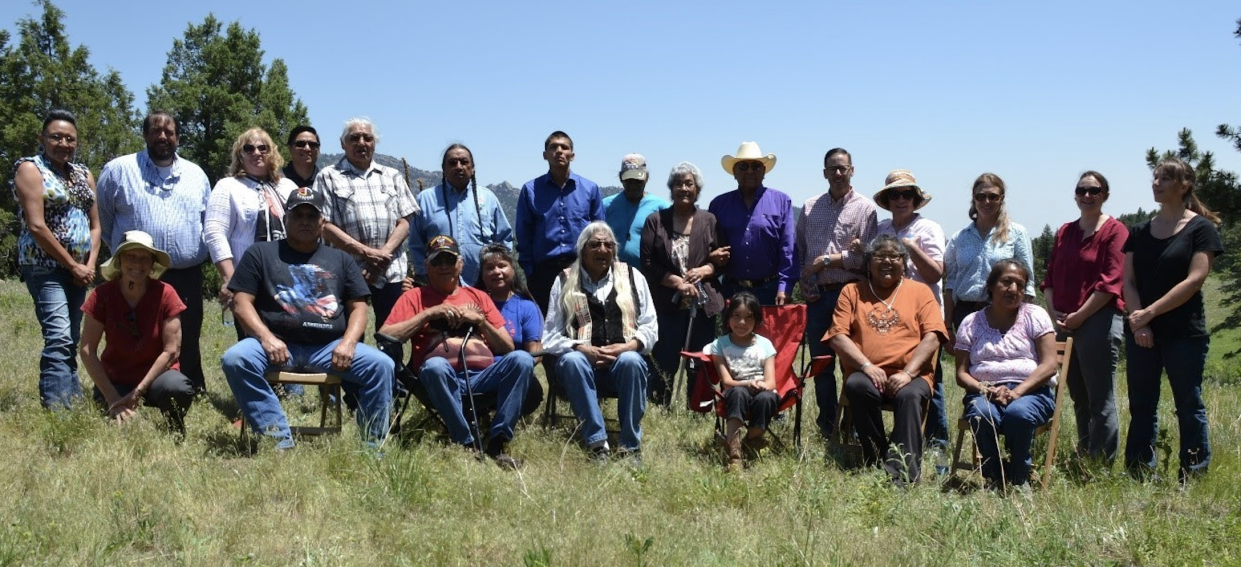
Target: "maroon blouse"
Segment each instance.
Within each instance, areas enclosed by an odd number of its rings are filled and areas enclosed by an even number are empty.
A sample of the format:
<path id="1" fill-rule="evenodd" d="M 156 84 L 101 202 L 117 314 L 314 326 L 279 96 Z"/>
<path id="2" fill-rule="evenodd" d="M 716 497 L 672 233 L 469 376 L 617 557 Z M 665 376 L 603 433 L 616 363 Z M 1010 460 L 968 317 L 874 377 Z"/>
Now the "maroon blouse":
<path id="1" fill-rule="evenodd" d="M 1064 224 L 1057 233 L 1041 289 L 1053 288 L 1054 310 L 1068 315 L 1080 308 L 1094 291 L 1113 294 L 1115 298 L 1110 305 L 1123 312 L 1122 286 L 1125 256 L 1122 249 L 1129 235 L 1128 227 L 1114 218 L 1109 218 L 1094 234 L 1085 239 L 1077 220 Z"/>

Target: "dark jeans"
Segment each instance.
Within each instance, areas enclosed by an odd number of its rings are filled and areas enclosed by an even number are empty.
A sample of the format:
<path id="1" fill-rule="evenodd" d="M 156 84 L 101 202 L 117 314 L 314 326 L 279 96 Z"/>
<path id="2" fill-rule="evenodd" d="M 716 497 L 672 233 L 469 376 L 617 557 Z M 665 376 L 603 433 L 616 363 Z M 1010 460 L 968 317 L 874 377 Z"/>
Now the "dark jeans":
<path id="1" fill-rule="evenodd" d="M 755 295 L 761 305 L 775 305 L 775 300 L 778 290 L 779 282 L 778 278 L 764 284 L 755 287 L 749 288 L 744 287 L 729 279 L 725 278 L 722 291 L 726 300 L 737 293 L 743 291 L 747 291 Z M 786 291 L 787 299 L 791 301 L 791 293 Z"/>
<path id="2" fill-rule="evenodd" d="M 1155 446 L 1158 430 L 1157 412 L 1162 374 L 1166 370 L 1175 405 L 1180 437 L 1180 474 L 1205 473 L 1210 463 L 1211 453 L 1208 435 L 1208 424 L 1201 386 L 1209 342 L 1209 337 L 1161 340 L 1157 336 L 1154 348 L 1144 348 L 1137 345 L 1131 333 L 1126 332 L 1127 372 L 1131 419 L 1125 450 L 1125 463 L 1127 468 L 1140 475 L 1153 472 L 1157 463 Z"/>
<path id="3" fill-rule="evenodd" d="M 186 310 L 181 313 L 182 345 L 180 356 L 180 370 L 190 381 L 197 392 L 205 392 L 206 388 L 201 359 L 200 341 L 204 312 L 204 300 L 202 288 L 204 279 L 201 264 L 187 268 L 166 270 L 160 279 L 171 286 L 186 306 Z"/>
<path id="4" fill-rule="evenodd" d="M 1115 397 L 1116 373 L 1122 337 L 1123 321 L 1120 311 L 1111 307 L 1105 307 L 1090 317 L 1072 333 L 1074 344 L 1066 385 L 1073 401 L 1078 439 L 1078 454 L 1110 463 L 1115 460 L 1119 446 L 1119 427 L 1117 406 Z"/>
<path id="5" fill-rule="evenodd" d="M 669 306 L 658 313 L 659 339 L 652 349 L 652 358 L 655 363 L 651 369 L 648 379 L 648 388 L 651 401 L 664 406 L 670 405 L 673 392 L 670 391 L 676 374 L 682 362 L 679 354 L 684 347 L 687 333 L 689 333 L 689 344 L 686 350 L 690 352 L 699 352 L 715 338 L 716 319 L 699 310 L 691 321 L 688 311 Z M 695 372 L 687 372 L 687 395 L 693 392 Z M 689 328 L 692 320 L 693 328 Z"/>
<path id="6" fill-rule="evenodd" d="M 838 289 L 833 291 L 823 291 L 817 301 L 807 303 L 806 339 L 808 343 L 811 356 L 834 355 L 834 351 L 822 339 L 832 325 L 833 317 L 840 293 Z M 830 439 L 835 427 L 838 400 L 835 369 L 838 362 L 834 361 L 814 377 L 816 403 L 819 409 L 819 414 L 816 422 L 822 435 Z"/>
<path id="7" fill-rule="evenodd" d="M 890 439 L 885 435 L 882 414 L 883 395 L 863 372 L 855 372 L 847 378 L 844 389 L 852 410 L 854 426 L 862 445 L 864 462 L 872 466 L 879 463 L 879 455 L 884 454 L 883 467 L 894 480 L 906 482 L 916 482 L 920 476 L 920 465 L 923 448 L 922 421 L 923 405 L 930 396 L 931 386 L 922 378 L 915 378 L 900 390 L 889 400 L 894 406 L 894 428 Z"/>
<path id="8" fill-rule="evenodd" d="M 779 402 L 779 396 L 775 392 L 767 390 L 756 394 L 750 388 L 743 386 L 735 386 L 726 391 L 724 395 L 724 400 L 729 420 L 736 419 L 748 424 L 748 427 L 766 429 L 771 419 L 777 413 Z"/>
<path id="9" fill-rule="evenodd" d="M 562 271 L 572 264 L 575 258 L 572 254 L 559 257 L 537 263 L 532 273 L 526 273 L 529 290 L 533 298 L 540 308 L 541 312 L 545 314 L 548 312 L 548 305 L 550 298 L 550 291 L 556 279 Z"/>
<path id="10" fill-rule="evenodd" d="M 193 402 L 195 391 L 191 382 L 184 374 L 176 370 L 168 370 L 156 377 L 143 397 L 143 406 L 158 408 L 165 418 L 169 429 L 184 436 L 185 431 L 184 418 Z M 94 391 L 94 399 L 106 413 L 109 408 L 101 391 L 96 387 Z M 112 384 L 121 396 L 128 395 L 136 386 L 118 384 Z"/>

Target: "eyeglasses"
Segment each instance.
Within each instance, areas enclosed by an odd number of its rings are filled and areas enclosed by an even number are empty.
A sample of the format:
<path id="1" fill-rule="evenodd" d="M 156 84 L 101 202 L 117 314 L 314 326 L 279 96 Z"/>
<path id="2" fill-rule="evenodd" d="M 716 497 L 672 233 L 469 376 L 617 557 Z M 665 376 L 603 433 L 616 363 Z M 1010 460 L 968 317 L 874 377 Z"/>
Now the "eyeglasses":
<path id="1" fill-rule="evenodd" d="M 889 200 L 900 199 L 915 200 L 918 196 L 918 191 L 913 189 L 909 189 L 900 191 L 893 190 L 889 191 Z"/>
<path id="2" fill-rule="evenodd" d="M 296 140 L 293 145 L 298 148 L 303 148 L 318 149 L 321 145 L 317 142 L 305 140 Z"/>
<path id="3" fill-rule="evenodd" d="M 873 256 L 874 260 L 878 262 L 897 263 L 903 262 L 904 256 L 897 254 L 877 254 Z"/>
<path id="4" fill-rule="evenodd" d="M 755 161 L 753 162 L 741 162 L 735 165 L 735 169 L 740 171 L 745 172 L 752 170 L 757 171 L 763 171 L 766 167 L 760 162 Z"/>
<path id="5" fill-rule="evenodd" d="M 587 243 L 587 247 L 591 249 L 601 249 L 610 250 L 615 249 L 616 243 L 611 241 L 596 240 L 592 240 Z"/>
<path id="6" fill-rule="evenodd" d="M 1074 189 L 1077 196 L 1084 196 L 1088 194 L 1092 196 L 1096 196 L 1104 191 L 1102 187 L 1086 187 L 1078 186 Z"/>
<path id="7" fill-rule="evenodd" d="M 362 133 L 353 133 L 348 136 L 347 139 L 350 142 L 355 143 L 360 141 L 367 142 L 371 142 L 374 140 L 374 136 L 370 134 Z"/>
<path id="8" fill-rule="evenodd" d="M 242 149 L 245 153 L 250 154 L 257 152 L 261 154 L 267 154 L 270 149 L 268 145 L 262 144 L 257 145 L 249 144 L 242 145 Z"/>
<path id="9" fill-rule="evenodd" d="M 456 256 L 449 254 L 441 254 L 429 260 L 429 264 L 434 267 L 443 267 L 455 265 L 457 260 Z"/>
<path id="10" fill-rule="evenodd" d="M 998 193 L 977 193 L 973 196 L 976 201 L 981 202 L 987 203 L 996 202 L 1001 202 L 1003 199 L 1003 195 Z"/>
<path id="11" fill-rule="evenodd" d="M 77 141 L 75 137 L 71 135 L 58 133 L 47 134 L 47 139 L 55 143 L 60 143 L 73 144 Z"/>
<path id="12" fill-rule="evenodd" d="M 842 165 L 840 166 L 829 166 L 825 168 L 828 171 L 834 173 L 844 173 L 848 172 L 852 167 L 848 165 Z"/>

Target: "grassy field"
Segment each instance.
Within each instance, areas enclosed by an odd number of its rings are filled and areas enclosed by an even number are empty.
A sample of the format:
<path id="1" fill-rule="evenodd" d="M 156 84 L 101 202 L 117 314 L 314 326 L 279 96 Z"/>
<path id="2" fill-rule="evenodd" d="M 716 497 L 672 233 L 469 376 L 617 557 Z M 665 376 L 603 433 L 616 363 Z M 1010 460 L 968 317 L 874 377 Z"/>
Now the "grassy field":
<path id="1" fill-rule="evenodd" d="M 1241 564 L 1241 490 L 1237 483 L 1241 431 L 1237 365 L 1227 354 L 1241 349 L 1241 331 L 1228 328 L 1213 338 L 1206 391 L 1214 454 L 1211 474 L 1181 489 L 1175 482 L 1136 483 L 1119 474 L 1096 471 L 1090 483 L 1063 470 L 1073 446 L 1072 412 L 1063 413 L 1061 464 L 1049 490 L 1000 496 L 980 489 L 946 489 L 933 479 L 906 490 L 894 489 L 878 472 L 847 469 L 812 437 L 802 453 L 769 451 L 742 474 L 726 475 L 711 440 L 711 422 L 679 412 L 651 411 L 644 420 L 645 467 L 591 464 L 566 430 L 546 430 L 536 423 L 523 424 L 511 449 L 527 463 L 521 472 L 506 472 L 426 436 L 423 441 L 388 445 L 381 459 L 362 452 L 352 423 L 342 436 L 303 441 L 293 452 L 277 454 L 265 445 L 253 456 L 242 450 L 232 423 L 238 414 L 216 362 L 233 335 L 209 315 L 203 345 L 211 393 L 190 412 L 188 439 L 179 445 L 157 428 L 150 410 L 133 426 L 112 427 L 89 408 L 53 415 L 38 408 L 36 383 L 40 335 L 24 286 L 0 281 L 0 343 L 7 355 L 0 374 L 0 474 L 7 497 L 0 499 L 0 565 L 760 565 L 1124 565 Z M 1161 465 L 1177 446 L 1170 394 L 1165 390 L 1160 423 L 1166 430 Z M 311 422 L 316 408 L 286 403 L 296 421 Z M 951 416 L 960 415 L 960 390 L 953 384 L 948 389 Z M 1122 435 L 1129 422 L 1122 374 L 1120 396 Z M 812 424 L 816 409 L 807 407 L 806 423 Z"/>

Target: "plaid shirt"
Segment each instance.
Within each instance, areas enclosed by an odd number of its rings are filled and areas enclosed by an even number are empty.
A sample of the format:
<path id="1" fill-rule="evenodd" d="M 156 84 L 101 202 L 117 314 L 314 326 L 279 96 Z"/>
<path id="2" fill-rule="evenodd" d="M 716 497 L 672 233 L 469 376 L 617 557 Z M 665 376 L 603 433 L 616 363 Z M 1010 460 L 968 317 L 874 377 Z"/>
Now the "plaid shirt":
<path id="1" fill-rule="evenodd" d="M 367 170 L 359 171 L 343 156 L 336 164 L 322 169 L 316 177 L 313 188 L 323 194 L 325 200 L 323 214 L 326 221 L 335 225 L 351 237 L 368 247 L 379 248 L 386 244 L 398 220 L 418 213 L 419 209 L 403 176 L 394 169 L 383 166 L 373 161 Z M 400 282 L 406 273 L 408 264 L 403 250 L 399 247 L 382 280 L 389 283 Z M 361 256 L 355 256 L 361 265 L 364 260 Z"/>
<path id="2" fill-rule="evenodd" d="M 842 253 L 844 268 L 829 268 L 802 278 L 803 287 L 848 282 L 858 280 L 863 270 L 862 255 L 850 252 L 849 245 L 856 238 L 867 244 L 877 233 L 876 206 L 872 201 L 852 189 L 838 201 L 831 198 L 828 192 L 806 200 L 796 226 L 797 257 L 804 275 L 817 257 L 825 254 Z"/>

